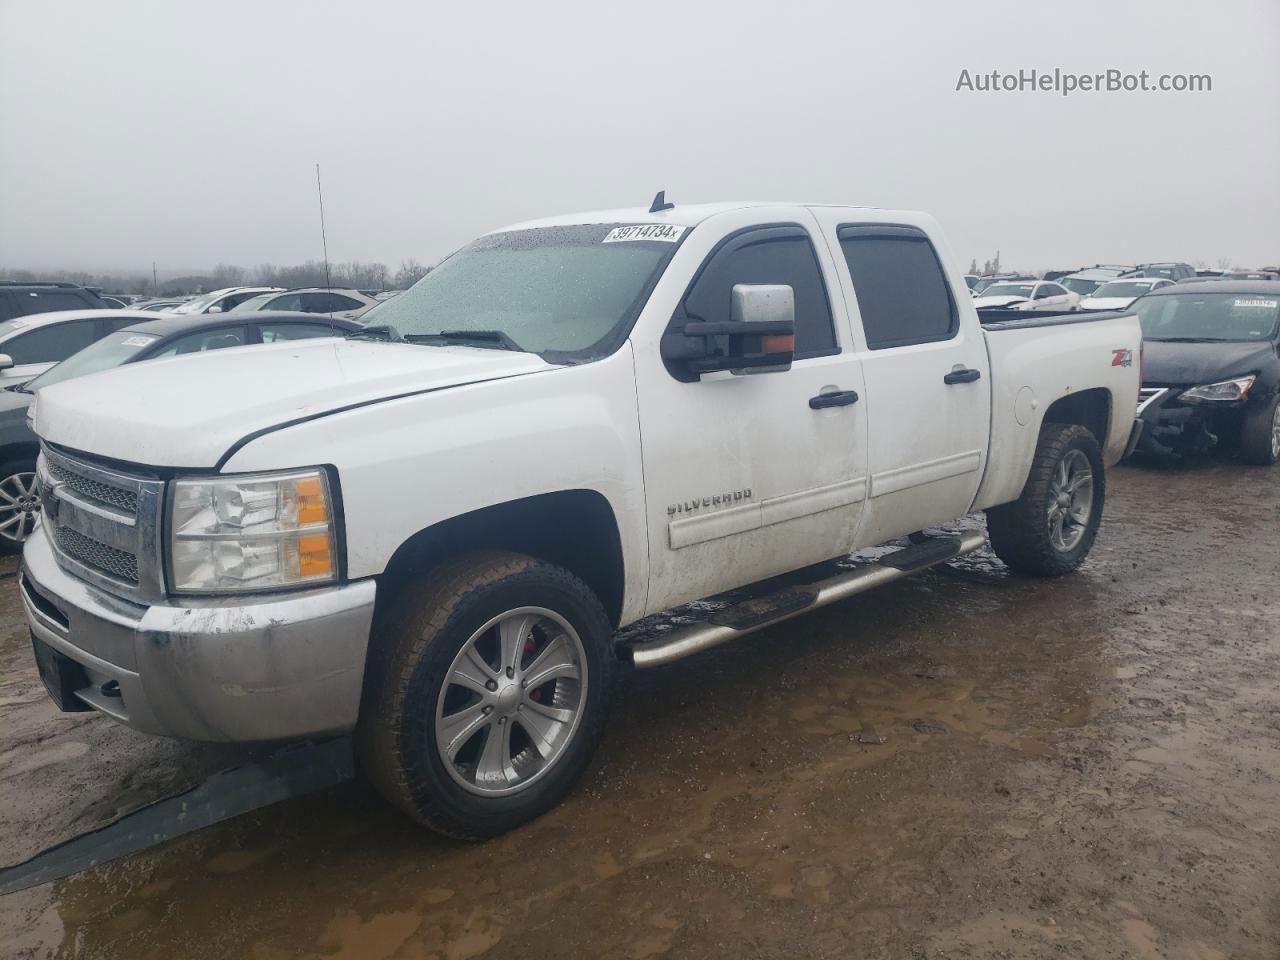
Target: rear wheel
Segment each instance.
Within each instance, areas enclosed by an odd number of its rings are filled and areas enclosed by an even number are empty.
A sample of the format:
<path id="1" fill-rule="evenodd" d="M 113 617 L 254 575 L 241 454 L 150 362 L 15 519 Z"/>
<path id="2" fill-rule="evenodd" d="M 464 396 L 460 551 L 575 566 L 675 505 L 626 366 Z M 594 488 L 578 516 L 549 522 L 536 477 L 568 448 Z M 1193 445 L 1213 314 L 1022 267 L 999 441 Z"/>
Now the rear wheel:
<path id="1" fill-rule="evenodd" d="M 509 830 L 545 812 L 566 794 L 587 766 L 603 729 L 615 664 L 608 619 L 593 592 L 568 571 L 537 559 L 508 553 L 488 553 L 456 561 L 405 587 L 405 594 L 380 621 L 367 679 L 358 737 L 362 765 L 377 790 L 411 816 L 440 832 L 464 838 L 487 837 Z"/>
<path id="2" fill-rule="evenodd" d="M 40 503 L 36 488 L 35 460 L 20 458 L 0 464 L 0 554 L 14 555 L 20 553 L 24 543 L 33 530 L 40 511 Z"/>
<path id="3" fill-rule="evenodd" d="M 1061 576 L 1077 568 L 1089 553 L 1100 525 L 1105 497 L 1105 475 L 1100 448 L 1092 433 L 1082 426 L 1050 423 L 1043 425 L 1031 470 L 1019 500 L 987 510 L 989 540 L 998 557 L 1016 572 L 1041 577 Z"/>
<path id="4" fill-rule="evenodd" d="M 1271 465 L 1280 460 L 1280 394 L 1268 404 L 1250 413 L 1242 425 L 1239 448 L 1241 456 L 1248 462 L 1260 465 Z"/>

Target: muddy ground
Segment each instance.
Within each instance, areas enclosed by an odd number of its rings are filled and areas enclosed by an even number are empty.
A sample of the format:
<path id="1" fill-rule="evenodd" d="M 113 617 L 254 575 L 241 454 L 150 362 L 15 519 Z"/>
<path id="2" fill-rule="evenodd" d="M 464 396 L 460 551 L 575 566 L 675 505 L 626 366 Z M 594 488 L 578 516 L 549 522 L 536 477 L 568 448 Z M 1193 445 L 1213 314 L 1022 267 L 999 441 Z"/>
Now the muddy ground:
<path id="1" fill-rule="evenodd" d="M 234 958 L 598 957 L 1117 958 L 1280 958 L 1280 472 L 1207 459 L 1193 464 L 1126 466 L 1113 472 L 1106 524 L 1090 562 L 1075 576 L 1048 583 L 1010 578 L 987 553 L 771 629 L 747 641 L 626 682 L 597 763 L 566 804 L 527 828 L 484 845 L 459 845 L 422 832 L 354 783 L 274 806 L 62 881 L 0 899 L 0 953 L 21 957 Z M 242 759 L 243 751 L 151 740 L 92 715 L 59 715 L 46 703 L 32 667 L 12 578 L 0 585 L 0 862 L 9 864 Z"/>

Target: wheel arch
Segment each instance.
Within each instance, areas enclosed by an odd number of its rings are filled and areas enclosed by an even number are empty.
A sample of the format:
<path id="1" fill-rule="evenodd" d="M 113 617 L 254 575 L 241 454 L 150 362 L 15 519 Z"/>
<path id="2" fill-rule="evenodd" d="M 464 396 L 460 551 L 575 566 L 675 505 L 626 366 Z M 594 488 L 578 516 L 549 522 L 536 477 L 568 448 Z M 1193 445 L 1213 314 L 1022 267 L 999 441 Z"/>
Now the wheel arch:
<path id="1" fill-rule="evenodd" d="M 620 621 L 625 591 L 624 559 L 617 520 L 610 502 L 596 490 L 574 489 L 532 496 L 485 507 L 441 521 L 409 536 L 394 552 L 380 577 L 379 597 L 392 596 L 399 585 L 446 560 L 474 550 L 497 549 L 530 555 L 564 567 L 585 582 L 599 599 L 615 629 Z"/>
<path id="2" fill-rule="evenodd" d="M 1071 393 L 1057 399 L 1047 408 L 1042 423 L 1077 424 L 1092 432 L 1101 450 L 1107 448 L 1110 433 L 1113 401 L 1111 391 L 1103 386 Z"/>
<path id="3" fill-rule="evenodd" d="M 39 444 L 34 440 L 28 441 L 15 441 L 7 443 L 0 443 L 0 463 L 23 456 L 28 456 L 33 460 L 39 455 Z"/>

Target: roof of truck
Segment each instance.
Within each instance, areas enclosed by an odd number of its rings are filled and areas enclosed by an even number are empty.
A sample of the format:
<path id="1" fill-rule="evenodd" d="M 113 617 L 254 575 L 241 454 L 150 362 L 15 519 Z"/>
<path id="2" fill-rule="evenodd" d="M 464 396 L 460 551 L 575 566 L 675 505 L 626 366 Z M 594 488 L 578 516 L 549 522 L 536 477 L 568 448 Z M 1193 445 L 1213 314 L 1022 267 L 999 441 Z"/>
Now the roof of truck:
<path id="1" fill-rule="evenodd" d="M 492 232 L 497 233 L 523 229 L 588 224 L 619 223 L 628 224 L 665 223 L 688 227 L 692 227 L 714 216 L 735 211 L 759 207 L 791 206 L 812 207 L 840 207 L 850 209 L 872 209 L 852 204 L 776 202 L 764 201 L 741 201 L 697 204 L 677 204 L 673 207 L 653 214 L 647 206 L 583 212 L 531 220 L 502 227 Z"/>

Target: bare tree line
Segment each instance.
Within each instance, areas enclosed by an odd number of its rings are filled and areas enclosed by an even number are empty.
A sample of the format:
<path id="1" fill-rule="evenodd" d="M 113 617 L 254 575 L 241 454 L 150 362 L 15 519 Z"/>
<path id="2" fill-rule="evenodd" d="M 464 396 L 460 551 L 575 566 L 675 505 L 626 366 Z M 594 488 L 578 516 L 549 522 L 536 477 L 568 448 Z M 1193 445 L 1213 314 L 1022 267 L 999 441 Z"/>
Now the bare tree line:
<path id="1" fill-rule="evenodd" d="M 433 269 L 413 258 L 403 259 L 394 273 L 384 264 L 355 261 L 330 264 L 327 279 L 324 261 L 314 260 L 291 266 L 263 264 L 248 268 L 230 264 L 219 264 L 208 272 L 167 279 L 156 285 L 146 273 L 108 273 L 98 274 L 80 271 L 52 271 L 40 272 L 0 267 L 0 279 L 24 282 L 55 280 L 75 283 L 112 293 L 166 296 L 188 295 L 226 287 L 247 285 L 291 288 L 317 286 L 371 290 L 405 289 Z"/>

